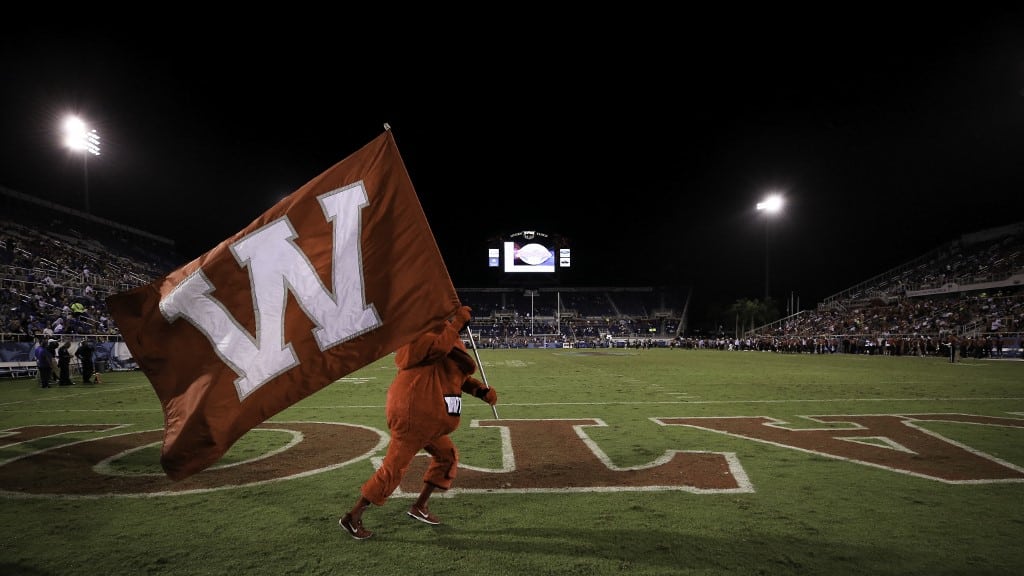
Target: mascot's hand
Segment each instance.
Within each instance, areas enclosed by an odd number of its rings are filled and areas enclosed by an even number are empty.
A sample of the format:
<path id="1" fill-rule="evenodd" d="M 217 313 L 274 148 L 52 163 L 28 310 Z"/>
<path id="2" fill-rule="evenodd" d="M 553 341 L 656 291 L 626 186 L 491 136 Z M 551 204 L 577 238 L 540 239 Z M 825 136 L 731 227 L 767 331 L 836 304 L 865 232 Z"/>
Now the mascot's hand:
<path id="1" fill-rule="evenodd" d="M 467 306 L 461 306 L 456 312 L 453 321 L 453 326 L 459 331 L 470 321 L 472 309 Z"/>
<path id="2" fill-rule="evenodd" d="M 487 387 L 480 387 L 475 391 L 474 395 L 488 403 L 490 405 L 495 405 L 498 401 L 498 395 L 494 388 L 489 386 Z"/>

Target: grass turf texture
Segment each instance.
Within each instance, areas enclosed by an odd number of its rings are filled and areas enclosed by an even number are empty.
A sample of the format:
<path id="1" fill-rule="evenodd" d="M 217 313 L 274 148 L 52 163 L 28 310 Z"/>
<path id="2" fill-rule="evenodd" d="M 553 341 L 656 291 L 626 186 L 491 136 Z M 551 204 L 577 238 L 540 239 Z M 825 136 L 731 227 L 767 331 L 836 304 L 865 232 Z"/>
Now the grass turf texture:
<path id="1" fill-rule="evenodd" d="M 769 416 L 796 428 L 834 427 L 800 417 L 811 415 L 955 413 L 1024 418 L 1024 361 L 965 360 L 953 365 L 942 359 L 675 350 L 480 350 L 488 381 L 498 390 L 500 419 L 598 419 L 607 425 L 585 431 L 617 467 L 644 466 L 671 450 L 733 452 L 754 491 L 739 493 L 696 493 L 684 491 L 510 492 L 458 493 L 432 499 L 432 508 L 444 524 L 431 528 L 404 515 L 412 499 L 396 496 L 383 507 L 372 507 L 363 519 L 376 536 L 356 542 L 336 525 L 373 469 L 368 458 L 323 472 L 276 482 L 181 495 L 75 497 L 23 496 L 8 488 L 0 497 L 0 575 L 249 575 L 406 574 L 455 576 L 487 574 L 576 575 L 733 574 L 1010 575 L 1024 573 L 1024 482 L 953 484 L 697 428 L 658 425 L 651 418 Z M 124 423 L 139 431 L 162 428 L 162 412 L 147 380 L 138 372 L 104 374 L 103 384 L 43 390 L 32 379 L 0 382 L 0 430 L 32 425 Z M 283 422 L 340 422 L 384 430 L 384 394 L 395 371 L 390 355 L 335 383 L 269 420 Z M 1017 468 L 1024 468 L 1024 428 L 926 421 L 919 426 Z M 454 434 L 464 466 L 501 467 L 499 429 L 470 427 L 471 420 L 493 420 L 490 406 L 466 397 L 461 429 Z M 238 463 L 289 442 L 287 434 L 255 430 L 244 436 L 218 464 Z M 78 432 L 0 448 L 0 466 L 37 450 L 114 432 Z M 108 465 L 117 474 L 159 474 L 159 448 L 150 445 Z M 23 482 L 25 486 L 48 476 L 44 469 Z"/>

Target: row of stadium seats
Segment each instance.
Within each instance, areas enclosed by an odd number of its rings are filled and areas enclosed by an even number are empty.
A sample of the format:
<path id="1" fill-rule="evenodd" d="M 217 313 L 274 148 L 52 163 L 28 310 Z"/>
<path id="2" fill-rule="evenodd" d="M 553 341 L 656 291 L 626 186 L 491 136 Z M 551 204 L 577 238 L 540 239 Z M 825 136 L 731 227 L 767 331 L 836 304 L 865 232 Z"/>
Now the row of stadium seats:
<path id="1" fill-rule="evenodd" d="M 836 338 L 873 341 L 878 338 L 928 336 L 941 340 L 949 334 L 964 338 L 982 338 L 988 335 L 1019 335 L 1024 328 L 1024 223 L 967 235 L 903 265 L 825 299 L 815 310 L 805 310 L 745 332 L 744 336 L 771 348 L 793 347 L 779 343 Z M 38 201 L 0 187 L 0 340 L 27 339 L 58 329 L 64 334 L 90 334 L 102 339 L 118 339 L 120 334 L 105 310 L 104 299 L 110 294 L 149 282 L 183 263 L 170 241 L 118 224 Z M 533 290 L 494 287 L 458 289 L 460 300 L 474 309 L 474 329 L 488 342 L 515 346 L 566 342 L 604 345 L 607 340 L 641 342 L 653 337 L 662 344 L 687 347 L 687 290 L 658 287 L 550 287 Z M 744 348 L 740 335 L 714 334 L 713 338 L 732 342 L 733 348 Z"/>

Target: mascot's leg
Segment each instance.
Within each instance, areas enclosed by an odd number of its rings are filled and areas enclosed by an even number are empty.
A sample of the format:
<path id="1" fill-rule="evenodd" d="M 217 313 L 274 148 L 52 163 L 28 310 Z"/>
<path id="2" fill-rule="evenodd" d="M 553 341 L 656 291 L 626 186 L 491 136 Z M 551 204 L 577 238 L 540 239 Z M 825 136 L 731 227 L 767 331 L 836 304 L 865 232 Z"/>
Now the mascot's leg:
<path id="1" fill-rule="evenodd" d="M 458 452 L 450 438 L 446 435 L 438 438 L 427 444 L 424 448 L 432 457 L 431 463 L 424 475 L 424 487 L 417 499 L 407 512 L 409 516 L 428 524 L 435 525 L 440 524 L 440 520 L 428 510 L 428 501 L 435 489 L 448 490 L 457 474 Z"/>
<path id="2" fill-rule="evenodd" d="M 424 482 L 432 484 L 443 490 L 448 490 L 457 475 L 457 468 L 459 457 L 457 449 L 449 436 L 445 435 L 437 438 L 425 445 L 424 450 L 432 456 L 431 462 L 423 478 Z"/>
<path id="3" fill-rule="evenodd" d="M 372 536 L 373 532 L 364 528 L 362 524 L 362 514 L 372 503 L 382 507 L 389 497 L 399 485 L 412 460 L 419 451 L 422 444 L 417 438 L 411 440 L 404 434 L 394 432 L 381 465 L 367 481 L 362 485 L 360 497 L 352 509 L 339 520 L 339 524 L 354 538 L 361 540 Z"/>
<path id="4" fill-rule="evenodd" d="M 393 432 L 381 465 L 363 485 L 360 493 L 372 503 L 378 506 L 383 506 L 390 495 L 397 489 L 406 473 L 413 459 L 423 446 L 427 444 L 428 439 L 414 434 L 408 434 L 401 432 Z"/>

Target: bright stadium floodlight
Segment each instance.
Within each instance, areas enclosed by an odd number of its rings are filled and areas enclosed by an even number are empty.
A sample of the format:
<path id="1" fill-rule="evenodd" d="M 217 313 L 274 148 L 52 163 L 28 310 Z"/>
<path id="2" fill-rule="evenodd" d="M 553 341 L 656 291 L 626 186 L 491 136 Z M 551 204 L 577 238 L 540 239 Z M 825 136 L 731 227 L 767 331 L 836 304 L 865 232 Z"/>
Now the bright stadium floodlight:
<path id="1" fill-rule="evenodd" d="M 764 201 L 760 202 L 756 205 L 757 210 L 766 212 L 768 214 L 773 214 L 781 211 L 784 202 L 782 196 L 778 194 L 773 194 L 766 197 Z"/>
<path id="2" fill-rule="evenodd" d="M 64 126 L 64 144 L 71 150 L 82 153 L 83 161 L 84 189 L 84 209 L 86 213 L 90 212 L 88 181 L 88 164 L 87 159 L 89 155 L 100 156 L 100 138 L 95 129 L 90 129 L 83 120 L 76 116 L 70 116 L 65 119 Z"/>
<path id="3" fill-rule="evenodd" d="M 766 238 L 765 247 L 765 304 L 770 300 L 770 247 L 769 242 L 770 236 L 769 232 L 770 228 L 769 224 L 771 216 L 780 212 L 784 204 L 784 200 L 781 194 L 775 193 L 768 195 L 765 199 L 756 205 L 757 210 L 765 213 L 765 234 Z"/>

